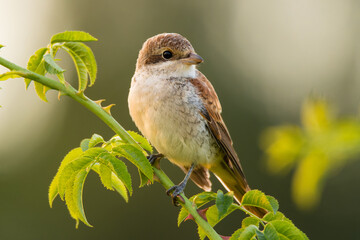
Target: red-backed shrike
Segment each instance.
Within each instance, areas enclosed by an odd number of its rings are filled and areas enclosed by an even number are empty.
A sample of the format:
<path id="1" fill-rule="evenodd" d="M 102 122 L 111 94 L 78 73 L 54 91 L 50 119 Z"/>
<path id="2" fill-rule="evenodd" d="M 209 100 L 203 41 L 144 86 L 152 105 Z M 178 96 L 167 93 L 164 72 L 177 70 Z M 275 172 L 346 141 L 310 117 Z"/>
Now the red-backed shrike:
<path id="1" fill-rule="evenodd" d="M 138 55 L 135 74 L 132 79 L 128 100 L 131 117 L 141 132 L 159 152 L 187 173 L 184 181 L 168 190 L 175 199 L 183 190 L 189 177 L 200 187 L 206 191 L 211 191 L 209 170 L 214 173 L 227 190 L 234 192 L 235 199 L 239 202 L 244 194 L 250 190 L 237 155 L 234 149 L 230 135 L 221 116 L 221 106 L 215 90 L 208 79 L 195 67 L 204 61 L 194 50 L 190 42 L 184 37 L 175 33 L 163 33 L 150 38 L 144 44 Z M 262 209 L 248 207 L 251 211 L 260 216 L 264 215 L 266 211 Z"/>

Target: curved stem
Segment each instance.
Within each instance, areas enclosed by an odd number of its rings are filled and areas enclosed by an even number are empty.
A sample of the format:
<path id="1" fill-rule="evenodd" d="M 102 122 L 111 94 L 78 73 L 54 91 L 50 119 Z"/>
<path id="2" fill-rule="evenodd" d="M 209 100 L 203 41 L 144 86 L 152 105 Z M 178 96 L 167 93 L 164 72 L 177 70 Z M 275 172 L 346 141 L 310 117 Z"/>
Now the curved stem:
<path id="1" fill-rule="evenodd" d="M 84 106 L 97 116 L 117 134 L 125 141 L 129 143 L 138 145 L 137 143 L 116 120 L 109 114 L 99 105 L 87 97 L 82 93 L 78 93 L 71 85 L 67 84 L 63 84 L 47 77 L 38 74 L 30 71 L 19 66 L 5 59 L 0 57 L 0 65 L 4 66 L 10 70 L 20 71 L 27 78 L 40 83 L 48 87 L 59 91 L 72 98 Z M 196 222 L 205 232 L 209 239 L 214 240 L 223 240 L 212 227 L 201 217 L 193 206 L 191 202 L 186 198 L 184 194 L 181 194 L 184 200 L 184 203 L 180 203 L 194 218 Z M 161 184 L 167 189 L 174 185 L 172 181 L 169 178 L 163 171 L 153 167 L 154 173 L 158 178 Z"/>

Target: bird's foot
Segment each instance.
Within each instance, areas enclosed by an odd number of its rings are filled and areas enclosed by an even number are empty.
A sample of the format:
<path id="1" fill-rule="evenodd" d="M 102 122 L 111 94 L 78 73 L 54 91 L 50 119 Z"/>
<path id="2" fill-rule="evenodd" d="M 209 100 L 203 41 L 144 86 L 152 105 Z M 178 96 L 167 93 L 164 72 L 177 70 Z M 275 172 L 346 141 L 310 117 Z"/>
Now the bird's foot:
<path id="1" fill-rule="evenodd" d="M 183 198 L 179 195 L 184 191 L 186 184 L 186 182 L 182 182 L 178 185 L 175 185 L 170 188 L 166 191 L 167 195 L 171 195 L 174 206 L 179 206 L 179 199 L 183 202 L 184 202 Z"/>
<path id="2" fill-rule="evenodd" d="M 164 155 L 160 153 L 156 154 L 154 154 L 147 156 L 148 161 L 149 159 L 150 164 L 154 166 L 159 169 L 160 163 L 159 165 L 160 160 L 164 157 Z"/>

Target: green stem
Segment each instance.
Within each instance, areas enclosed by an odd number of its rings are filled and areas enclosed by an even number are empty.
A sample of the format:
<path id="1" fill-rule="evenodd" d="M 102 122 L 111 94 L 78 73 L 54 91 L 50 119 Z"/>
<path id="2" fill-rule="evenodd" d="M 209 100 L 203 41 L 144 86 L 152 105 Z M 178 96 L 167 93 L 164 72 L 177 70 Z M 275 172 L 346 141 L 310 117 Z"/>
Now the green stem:
<path id="1" fill-rule="evenodd" d="M 1 65 L 13 71 L 18 71 L 22 73 L 27 78 L 40 83 L 52 89 L 58 90 L 64 94 L 69 96 L 84 106 L 97 116 L 125 141 L 129 143 L 139 145 L 135 141 L 118 122 L 99 105 L 87 97 L 82 93 L 77 92 L 71 85 L 67 84 L 63 84 L 47 77 L 37 74 L 21 67 L 5 59 L 0 57 L 0 65 Z M 208 237 L 212 240 L 223 240 L 212 227 L 201 217 L 193 206 L 191 202 L 186 198 L 184 194 L 180 194 L 184 200 L 184 203 L 180 203 L 194 218 L 197 224 L 204 230 Z M 169 178 L 163 171 L 153 167 L 154 172 L 157 177 L 162 185 L 167 189 L 174 185 L 172 181 Z"/>

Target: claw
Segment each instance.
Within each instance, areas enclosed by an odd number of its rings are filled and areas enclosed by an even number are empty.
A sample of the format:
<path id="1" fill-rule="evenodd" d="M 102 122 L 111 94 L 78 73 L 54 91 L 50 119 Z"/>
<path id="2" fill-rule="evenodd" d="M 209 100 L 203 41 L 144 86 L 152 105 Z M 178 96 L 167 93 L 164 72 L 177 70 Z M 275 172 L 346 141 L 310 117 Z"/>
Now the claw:
<path id="1" fill-rule="evenodd" d="M 170 188 L 166 191 L 166 193 L 169 197 L 171 194 L 173 204 L 174 206 L 178 206 L 180 205 L 178 200 L 180 199 L 183 203 L 184 201 L 180 195 L 184 191 L 186 184 L 186 182 L 182 182 L 178 185 L 175 185 Z"/>
<path id="2" fill-rule="evenodd" d="M 164 156 L 165 155 L 158 153 L 160 154 L 154 154 L 147 156 L 147 158 L 149 161 L 151 165 L 157 164 L 156 163 L 156 162 L 161 160 Z"/>

